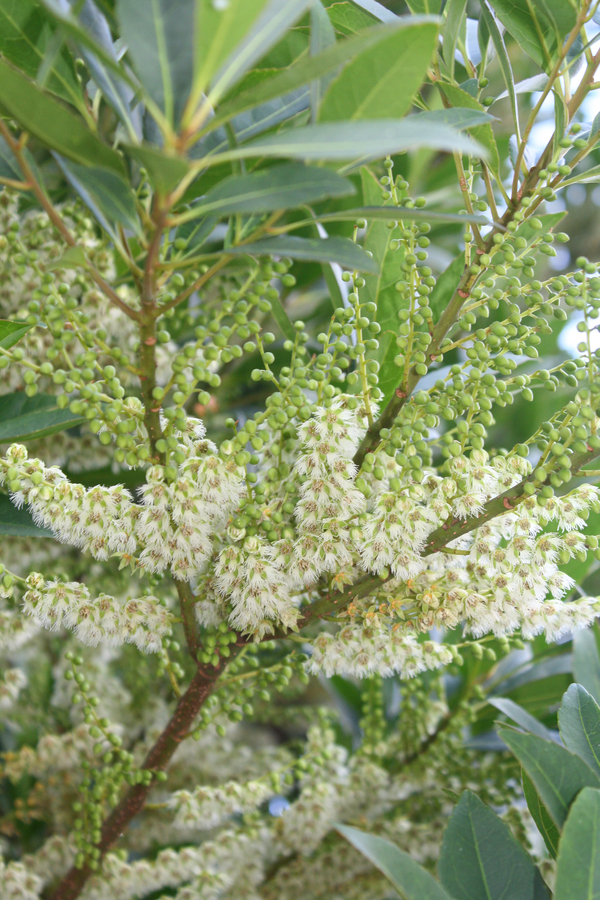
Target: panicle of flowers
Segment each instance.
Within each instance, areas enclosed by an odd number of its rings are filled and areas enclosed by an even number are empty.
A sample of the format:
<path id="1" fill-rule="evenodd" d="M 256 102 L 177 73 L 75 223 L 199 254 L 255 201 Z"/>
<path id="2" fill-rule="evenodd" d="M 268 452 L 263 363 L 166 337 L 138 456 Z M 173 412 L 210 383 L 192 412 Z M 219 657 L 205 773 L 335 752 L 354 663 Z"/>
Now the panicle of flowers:
<path id="1" fill-rule="evenodd" d="M 257 536 L 245 537 L 242 545 L 230 544 L 221 551 L 215 566 L 215 580 L 218 590 L 231 606 L 229 621 L 233 628 L 246 634 L 252 634 L 259 640 L 266 634 L 273 633 L 278 626 L 288 629 L 294 628 L 300 615 L 290 596 L 291 581 L 277 556 L 277 548 Z"/>
<path id="2" fill-rule="evenodd" d="M 44 627 L 54 631 L 64 627 L 73 631 L 81 642 L 90 646 L 96 646 L 101 642 L 114 647 L 126 643 L 133 643 L 143 652 L 157 652 L 161 650 L 163 639 L 171 633 L 171 616 L 168 610 L 156 597 L 149 596 L 127 600 L 124 604 L 109 595 L 101 593 L 97 598 L 91 598 L 89 590 L 85 585 L 78 582 L 45 581 L 39 573 L 31 573 L 26 580 L 28 589 L 23 596 L 23 611 Z"/>
<path id="3" fill-rule="evenodd" d="M 12 862 L 6 863 L 0 859 L 0 900 L 38 900 L 43 886 L 42 880 L 35 874 L 29 871 L 27 867 L 21 862 Z"/>
<path id="4" fill-rule="evenodd" d="M 5 711 L 10 709 L 27 683 L 27 679 L 22 669 L 18 668 L 9 668 L 4 671 L 0 685 L 0 710 Z"/>
<path id="5" fill-rule="evenodd" d="M 247 813 L 256 809 L 275 792 L 266 779 L 243 782 L 231 781 L 219 786 L 200 786 L 191 792 L 184 790 L 175 792 L 168 801 L 168 807 L 176 812 L 175 825 L 181 827 L 208 830 L 220 825 L 233 815 Z"/>
<path id="6" fill-rule="evenodd" d="M 362 678 L 376 673 L 385 677 L 396 673 L 405 678 L 410 678 L 425 670 L 438 668 L 452 662 L 453 654 L 450 646 L 431 641 L 418 642 L 414 635 L 356 625 L 347 625 L 334 635 L 323 632 L 312 642 L 312 654 L 307 664 L 307 670 L 313 674 L 323 673 L 328 677 L 343 673 Z"/>

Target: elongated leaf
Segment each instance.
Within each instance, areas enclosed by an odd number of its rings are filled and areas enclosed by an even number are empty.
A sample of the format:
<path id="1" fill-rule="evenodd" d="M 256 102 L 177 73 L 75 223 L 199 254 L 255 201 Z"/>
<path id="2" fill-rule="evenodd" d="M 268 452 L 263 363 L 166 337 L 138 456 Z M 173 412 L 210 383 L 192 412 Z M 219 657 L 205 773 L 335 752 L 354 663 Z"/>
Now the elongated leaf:
<path id="1" fill-rule="evenodd" d="M 391 11 L 377 0 L 353 0 L 354 4 L 364 11 L 382 22 L 393 22 L 397 17 L 395 13 Z"/>
<path id="2" fill-rule="evenodd" d="M 465 270 L 465 256 L 463 251 L 454 259 L 439 277 L 429 297 L 429 305 L 432 310 L 434 322 L 437 322 L 453 296 L 457 289 Z"/>
<path id="3" fill-rule="evenodd" d="M 53 537 L 53 533 L 50 530 L 36 526 L 31 515 L 27 509 L 23 508 L 19 509 L 14 506 L 6 495 L 0 494 L 0 535 L 5 536 L 28 537 Z"/>
<path id="4" fill-rule="evenodd" d="M 35 0 L 0 0 L 0 53 L 31 78 L 35 80 L 48 52 L 52 50 L 53 35 L 45 12 Z M 63 48 L 52 56 L 45 80 L 46 88 L 77 107 L 83 106 L 82 90 L 77 78 L 72 61 Z"/>
<path id="5" fill-rule="evenodd" d="M 541 801 L 533 783 L 527 774 L 525 770 L 522 770 L 522 780 L 524 793 L 528 808 L 539 831 L 552 858 L 556 858 L 560 836 L 559 832 L 548 812 L 546 808 Z"/>
<path id="6" fill-rule="evenodd" d="M 194 67 L 194 24 L 195 0 L 118 0 L 117 9 L 122 35 L 125 41 L 136 72 L 147 93 L 164 112 L 167 119 L 173 123 L 178 122 L 187 100 L 192 86 Z"/>
<path id="7" fill-rule="evenodd" d="M 404 900 L 450 900 L 448 895 L 435 879 L 406 853 L 387 840 L 348 826 L 339 825 L 336 830 L 378 868 L 392 884 Z"/>
<path id="8" fill-rule="evenodd" d="M 533 4 L 525 0 L 489 0 L 501 22 L 514 38 L 522 49 L 542 68 L 549 69 L 563 40 L 576 23 L 577 9 L 567 0 L 553 0 L 547 3 L 542 0 L 534 0 Z"/>
<path id="9" fill-rule="evenodd" d="M 145 145 L 141 146 L 127 145 L 124 149 L 147 170 L 150 181 L 160 193 L 167 194 L 186 176 L 189 170 L 188 162 L 180 157 L 168 155 L 153 147 Z"/>
<path id="10" fill-rule="evenodd" d="M 543 740 L 535 735 L 522 733 L 502 728 L 498 733 L 521 763 L 532 781 L 541 799 L 556 825 L 561 827 L 566 818 L 570 804 L 579 791 L 585 786 L 600 787 L 600 779 L 579 757 L 553 742 Z"/>
<path id="11" fill-rule="evenodd" d="M 380 25 L 354 35 L 329 47 L 317 56 L 304 58 L 295 63 L 287 69 L 256 86 L 244 91 L 230 101 L 224 102 L 218 110 L 215 117 L 206 124 L 204 131 L 212 130 L 242 112 L 295 90 L 324 75 L 348 63 L 362 52 L 386 39 L 397 25 Z"/>
<path id="12" fill-rule="evenodd" d="M 25 323 L 6 320 L 0 320 L 0 348 L 7 350 L 13 346 L 30 330 L 32 326 Z"/>
<path id="13" fill-rule="evenodd" d="M 454 74 L 455 54 L 461 27 L 463 26 L 465 10 L 467 5 L 466 0 L 449 0 L 446 6 L 446 20 L 443 32 L 443 52 L 444 60 L 452 77 Z"/>
<path id="14" fill-rule="evenodd" d="M 399 333 L 400 322 L 397 311 L 401 308 L 401 295 L 396 289 L 396 284 L 404 279 L 402 270 L 405 254 L 402 244 L 396 251 L 389 247 L 395 235 L 386 222 L 373 216 L 369 218 L 365 239 L 365 248 L 371 252 L 377 264 L 377 274 L 365 276 L 364 299 L 377 305 L 376 320 L 381 327 L 381 331 L 378 337 L 379 346 L 377 350 L 369 351 L 368 355 L 380 364 L 379 387 L 383 394 L 381 401 L 383 408 L 388 403 L 402 379 L 402 370 L 393 363 L 398 351 L 395 341 Z M 366 203 L 374 203 L 381 202 L 381 186 L 378 180 L 366 166 L 361 171 L 363 196 Z"/>
<path id="15" fill-rule="evenodd" d="M 600 708 L 592 696 L 580 684 L 572 684 L 564 696 L 558 715 L 559 730 L 564 744 L 566 748 L 584 760 L 591 769 L 600 775 Z"/>
<path id="16" fill-rule="evenodd" d="M 540 73 L 525 80 L 523 80 L 514 85 L 514 93 L 517 94 L 527 93 L 542 90 L 545 86 L 548 80 L 548 76 L 544 73 Z M 509 91 L 504 91 L 495 98 L 495 102 L 508 97 L 509 95 Z"/>
<path id="17" fill-rule="evenodd" d="M 499 178 L 500 164 L 498 150 L 491 124 L 485 124 L 470 128 L 471 136 L 488 150 L 488 164 L 492 172 Z M 484 112 L 484 107 L 474 98 L 459 87 L 441 82 L 442 90 L 453 107 L 463 107 Z"/>
<path id="18" fill-rule="evenodd" d="M 485 157 L 485 149 L 447 125 L 426 121 L 421 123 L 419 115 L 402 120 L 374 120 L 363 122 L 320 123 L 286 131 L 204 159 L 202 163 L 213 165 L 230 160 L 262 156 L 317 160 L 356 160 L 376 158 L 422 147 L 440 150 L 453 151 Z"/>
<path id="19" fill-rule="evenodd" d="M 465 791 L 453 812 L 444 834 L 438 868 L 441 881 L 454 900 L 484 900 L 534 900 L 534 886 L 536 870 L 533 862 L 515 838 L 506 824 L 471 791 Z"/>
<path id="20" fill-rule="evenodd" d="M 375 261 L 358 245 L 348 239 L 334 236 L 323 239 L 302 238 L 293 236 L 280 235 L 276 237 L 268 238 L 248 244 L 227 248 L 226 252 L 231 254 L 268 255 L 273 255 L 301 260 L 324 262 L 335 262 L 345 268 L 365 272 L 373 272 L 377 270 Z"/>
<path id="21" fill-rule="evenodd" d="M 360 32 L 361 30 L 375 25 L 378 21 L 376 17 L 359 8 L 349 0 L 341 0 L 341 2 L 335 2 L 328 6 L 327 12 L 329 16 L 330 20 L 337 31 L 346 36 Z"/>
<path id="22" fill-rule="evenodd" d="M 552 736 L 542 723 L 532 716 L 518 704 L 508 698 L 492 697 L 487 699 L 489 703 L 514 721 L 519 726 L 529 732 L 545 740 L 553 740 Z"/>
<path id="23" fill-rule="evenodd" d="M 471 222 L 482 225 L 489 225 L 489 220 L 484 216 L 454 213 L 445 213 L 434 210 L 410 209 L 404 207 L 384 206 L 366 206 L 353 209 L 321 214 L 315 218 L 319 221 L 351 221 L 358 218 L 404 221 L 438 221 L 444 223 L 462 224 L 466 222 Z"/>
<path id="24" fill-rule="evenodd" d="M 598 647 L 596 626 L 586 629 L 580 629 L 573 634 L 573 674 L 576 682 L 584 687 L 595 700 L 600 704 L 600 653 Z"/>
<path id="25" fill-rule="evenodd" d="M 579 183 L 585 184 L 586 183 L 596 183 L 600 182 L 600 166 L 594 166 L 579 174 L 576 174 L 572 177 L 560 183 L 557 187 L 558 190 L 562 189 L 572 184 Z"/>
<path id="26" fill-rule="evenodd" d="M 338 121 L 368 119 L 400 118 L 409 110 L 414 93 L 421 87 L 437 42 L 438 27 L 435 21 L 423 21 L 413 24 L 411 18 L 391 32 L 387 38 L 376 45 L 364 51 L 351 61 L 333 81 L 324 97 L 319 113 L 319 121 Z"/>
<path id="27" fill-rule="evenodd" d="M 210 59 L 211 83 L 208 100 L 211 105 L 216 105 L 224 94 L 233 87 L 254 64 L 270 50 L 285 32 L 295 24 L 312 4 L 312 0 L 270 0 L 265 4 L 264 0 L 233 0 L 224 8 L 217 10 L 222 17 L 218 35 L 226 36 L 225 42 L 220 42 L 217 36 L 212 37 L 202 25 L 198 25 L 199 47 L 202 68 L 195 82 L 195 93 L 199 91 L 199 86 L 207 82 L 205 59 Z M 215 54 L 215 47 L 230 51 L 228 56 L 221 65 Z M 215 4 L 210 0 L 201 0 L 203 10 L 215 13 Z M 248 31 L 249 9 L 256 14 L 252 27 Z M 244 31 L 239 35 L 241 27 Z"/>
<path id="28" fill-rule="evenodd" d="M 115 237 L 115 223 L 121 224 L 126 230 L 141 235 L 141 224 L 137 214 L 133 192 L 125 179 L 113 171 L 104 168 L 81 166 L 57 154 L 53 154 L 70 185 L 92 213 L 98 222 L 111 236 Z"/>
<path id="29" fill-rule="evenodd" d="M 310 53 L 312 57 L 317 56 L 329 47 L 335 45 L 335 31 L 332 23 L 320 0 L 315 0 L 310 10 Z M 323 96 L 334 74 L 329 74 L 328 76 L 316 79 L 310 84 L 311 121 L 316 123 Z"/>
<path id="30" fill-rule="evenodd" d="M 520 134 L 518 107 L 515 91 L 515 84 L 510 61 L 506 49 L 503 38 L 497 23 L 485 0 L 480 0 L 481 12 L 482 18 L 489 33 L 496 52 L 510 101 L 511 107 L 516 133 Z"/>
<path id="31" fill-rule="evenodd" d="M 91 133 L 82 121 L 49 94 L 41 90 L 32 82 L 4 61 L 0 59 L 0 102 L 23 127 L 47 146 L 68 158 L 85 165 L 97 165 L 117 171 L 122 173 L 123 165 L 120 156 Z"/>
<path id="32" fill-rule="evenodd" d="M 286 209 L 331 197 L 347 196 L 356 192 L 351 181 L 327 169 L 292 163 L 280 165 L 261 171 L 242 176 L 233 176 L 221 182 L 200 201 L 193 209 L 177 217 L 178 223 L 210 213 L 223 215 L 240 212 L 268 212 L 279 209 Z"/>
<path id="33" fill-rule="evenodd" d="M 600 900 L 600 791 L 585 787 L 573 803 L 562 833 L 557 863 L 554 900 Z"/>
<path id="34" fill-rule="evenodd" d="M 85 267 L 87 261 L 82 247 L 77 246 L 73 247 L 68 247 L 62 255 L 58 259 L 45 263 L 45 269 L 51 271 L 61 269 L 75 269 Z"/>
<path id="35" fill-rule="evenodd" d="M 14 441 L 27 441 L 42 438 L 62 431 L 84 421 L 83 417 L 75 415 L 67 409 L 59 409 L 56 404 L 56 398 L 45 394 L 37 394 L 29 399 L 23 391 L 0 396 L 0 443 L 6 443 Z"/>
<path id="36" fill-rule="evenodd" d="M 294 341 L 297 333 L 284 308 L 281 301 L 278 297 L 270 300 L 272 309 L 271 310 L 272 315 L 284 336 L 288 339 Z"/>

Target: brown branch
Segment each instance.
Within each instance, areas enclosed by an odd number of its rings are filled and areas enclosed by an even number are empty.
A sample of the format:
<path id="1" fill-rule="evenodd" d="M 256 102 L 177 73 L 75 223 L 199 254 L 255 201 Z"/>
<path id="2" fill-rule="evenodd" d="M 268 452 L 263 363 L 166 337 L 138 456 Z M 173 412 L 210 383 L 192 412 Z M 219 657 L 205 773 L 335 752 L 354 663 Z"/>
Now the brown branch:
<path id="1" fill-rule="evenodd" d="M 188 582 L 176 580 L 176 586 L 180 603 L 180 607 L 184 631 L 188 648 L 192 659 L 196 662 L 198 649 L 196 623 L 194 611 L 194 605 L 197 599 L 194 595 Z"/>
<path id="2" fill-rule="evenodd" d="M 47 214 L 50 220 L 65 242 L 70 247 L 77 247 L 83 251 L 83 247 L 77 242 L 45 193 L 27 162 L 21 149 L 19 142 L 15 141 L 6 124 L 0 118 L 0 131 L 17 160 L 25 178 L 27 185 Z M 86 258 L 86 269 L 96 284 L 110 301 L 130 318 L 136 321 L 140 321 L 140 313 L 127 305 Z"/>
<path id="3" fill-rule="evenodd" d="M 218 666 L 205 665 L 200 667 L 194 676 L 186 692 L 182 696 L 170 721 L 148 754 L 142 766 L 146 770 L 163 771 L 182 741 L 186 737 L 195 718 L 205 701 L 209 697 L 230 659 L 221 659 Z M 126 794 L 104 822 L 99 847 L 102 857 L 123 833 L 132 819 L 141 812 L 153 785 L 137 784 L 130 788 Z M 49 900 L 75 900 L 79 895 L 88 878 L 94 873 L 87 863 L 82 868 L 72 867 L 50 896 Z"/>

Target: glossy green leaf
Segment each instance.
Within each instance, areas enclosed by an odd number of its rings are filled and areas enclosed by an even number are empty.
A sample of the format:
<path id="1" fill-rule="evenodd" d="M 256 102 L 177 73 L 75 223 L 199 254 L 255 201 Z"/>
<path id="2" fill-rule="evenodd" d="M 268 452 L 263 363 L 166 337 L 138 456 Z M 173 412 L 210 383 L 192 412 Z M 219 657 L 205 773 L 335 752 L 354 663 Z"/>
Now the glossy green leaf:
<path id="1" fill-rule="evenodd" d="M 125 126 L 130 140 L 138 139 L 141 135 L 140 118 L 139 111 L 132 112 L 131 107 L 138 86 L 117 58 L 108 24 L 93 2 L 85 2 L 77 19 L 71 8 L 58 0 L 40 0 L 48 13 L 60 26 L 62 30 L 74 41 L 78 52 L 86 64 L 93 80 L 100 89 L 107 103 L 111 106 Z"/>
<path id="2" fill-rule="evenodd" d="M 207 100 L 213 106 L 242 78 L 244 74 L 268 52 L 288 29 L 292 27 L 311 5 L 312 0 L 266 0 L 231 0 L 227 5 L 214 3 L 210 0 L 199 0 L 201 9 L 197 22 L 197 43 L 198 67 L 194 87 L 194 97 L 211 82 Z M 206 26 L 207 18 L 219 18 L 218 26 L 214 28 Z"/>
<path id="3" fill-rule="evenodd" d="M 473 138 L 486 148 L 488 155 L 488 166 L 498 178 L 500 170 L 500 162 L 498 149 L 491 124 L 478 125 L 468 130 Z M 451 84 L 441 83 L 442 90 L 453 107 L 462 107 L 485 112 L 484 107 L 474 98 L 461 88 Z"/>
<path id="4" fill-rule="evenodd" d="M 557 863 L 554 893 L 554 900 L 600 900 L 600 791 L 590 788 L 584 788 L 576 799 L 571 808 L 562 833 Z"/>
<path id="5" fill-rule="evenodd" d="M 0 348 L 7 350 L 16 344 L 33 326 L 22 322 L 18 322 L 7 320 L 0 320 Z"/>
<path id="6" fill-rule="evenodd" d="M 0 443 L 6 443 L 14 441 L 29 441 L 45 437 L 65 430 L 84 421 L 83 417 L 75 415 L 68 409 L 59 409 L 56 404 L 56 397 L 39 393 L 30 399 L 23 391 L 0 396 Z"/>
<path id="7" fill-rule="evenodd" d="M 349 0 L 341 0 L 341 2 L 335 2 L 327 5 L 327 10 L 330 20 L 337 31 L 345 35 L 355 34 L 366 28 L 370 27 L 377 23 L 378 19 L 371 14 L 361 9 Z"/>
<path id="8" fill-rule="evenodd" d="M 310 39 L 309 52 L 312 57 L 317 56 L 329 47 L 335 45 L 336 40 L 334 27 L 327 13 L 320 0 L 315 0 L 310 10 Z M 334 74 L 330 73 L 327 77 L 322 77 L 311 82 L 310 91 L 311 122 L 316 122 L 323 96 Z"/>
<path id="9" fill-rule="evenodd" d="M 58 259 L 45 263 L 46 270 L 73 269 L 85 267 L 87 263 L 86 257 L 82 247 L 76 246 L 74 247 L 68 247 L 62 255 Z"/>
<path id="10" fill-rule="evenodd" d="M 518 704 L 508 698 L 498 697 L 488 697 L 488 703 L 493 706 L 525 730 L 540 737 L 545 740 L 553 740 L 548 730 L 545 726 Z"/>
<path id="11" fill-rule="evenodd" d="M 143 166 L 147 170 L 149 178 L 156 190 L 164 194 L 169 193 L 187 174 L 189 170 L 189 163 L 180 157 L 166 154 L 155 148 L 146 145 L 140 146 L 127 145 L 124 148 L 128 154 Z"/>
<path id="12" fill-rule="evenodd" d="M 231 100 L 223 103 L 216 111 L 216 115 L 205 127 L 206 131 L 212 130 L 242 112 L 288 93 L 347 64 L 363 52 L 385 40 L 399 26 L 395 25 L 379 25 L 368 29 L 364 32 L 352 35 L 346 39 L 338 42 L 314 57 L 304 57 L 282 72 L 241 93 Z"/>
<path id="13" fill-rule="evenodd" d="M 539 73 L 539 74 L 523 80 L 514 85 L 514 93 L 518 94 L 534 92 L 542 90 L 545 86 L 548 80 L 548 76 L 544 73 Z M 504 91 L 495 98 L 495 102 L 508 97 L 510 92 Z"/>
<path id="14" fill-rule="evenodd" d="M 297 333 L 279 297 L 275 298 L 271 298 L 269 302 L 271 303 L 271 313 L 282 333 L 286 338 L 292 341 L 295 341 Z"/>
<path id="15" fill-rule="evenodd" d="M 247 254 L 256 256 L 267 255 L 273 255 L 300 260 L 323 262 L 335 262 L 343 267 L 351 270 L 355 269 L 362 272 L 377 272 L 376 263 L 359 245 L 348 239 L 334 236 L 323 239 L 312 239 L 293 236 L 281 235 L 280 236 L 268 238 L 248 244 L 227 248 L 226 252 L 232 254 Z"/>
<path id="16" fill-rule="evenodd" d="M 382 408 L 388 403 L 402 379 L 402 370 L 393 363 L 398 351 L 395 342 L 399 332 L 400 321 L 398 317 L 398 310 L 400 306 L 400 296 L 395 286 L 403 277 L 402 266 L 404 262 L 405 251 L 402 245 L 396 250 L 390 249 L 390 244 L 394 237 L 394 233 L 384 220 L 372 216 L 367 219 L 368 223 L 364 243 L 365 249 L 371 252 L 378 268 L 376 274 L 366 276 L 363 290 L 365 302 L 374 302 L 377 307 L 375 318 L 381 328 L 378 338 L 379 346 L 377 350 L 369 351 L 368 356 L 380 362 L 379 387 L 382 392 L 381 404 Z M 375 175 L 367 168 L 363 168 L 361 172 L 363 196 L 365 203 L 371 204 L 381 203 L 381 186 Z"/>
<path id="17" fill-rule="evenodd" d="M 4 139 L 0 136 L 0 177 L 10 179 L 14 181 L 23 181 L 23 175 L 17 160 Z"/>
<path id="18" fill-rule="evenodd" d="M 0 102 L 20 125 L 47 146 L 68 158 L 85 165 L 96 165 L 122 172 L 123 166 L 120 156 L 89 131 L 84 122 L 51 95 L 44 91 L 3 60 L 0 60 Z"/>
<path id="19" fill-rule="evenodd" d="M 26 508 L 20 508 L 15 507 L 6 495 L 0 494 L 0 535 L 5 536 L 28 537 L 53 537 L 53 533 L 49 529 L 38 527 L 33 520 L 32 516 Z"/>
<path id="20" fill-rule="evenodd" d="M 464 224 L 466 222 L 471 222 L 482 225 L 489 225 L 489 220 L 482 216 L 438 212 L 434 210 L 408 209 L 403 207 L 385 206 L 366 206 L 347 210 L 342 210 L 338 212 L 324 213 L 314 217 L 319 222 L 336 221 L 352 221 L 358 218 L 365 218 L 369 220 L 403 221 L 430 222 L 436 221 L 442 223 Z M 378 200 L 382 194 L 379 190 Z"/>
<path id="21" fill-rule="evenodd" d="M 517 135 L 520 133 L 518 107 L 515 90 L 515 83 L 512 71 L 512 66 L 505 45 L 503 37 L 495 18 L 488 6 L 486 0 L 480 0 L 481 12 L 482 18 L 489 33 L 496 52 L 504 81 L 510 101 L 511 109 Z"/>
<path id="22" fill-rule="evenodd" d="M 433 877 L 406 853 L 387 840 L 348 826 L 338 825 L 335 829 L 379 869 L 398 891 L 403 900 L 450 900 L 449 896 Z"/>
<path id="23" fill-rule="evenodd" d="M 522 733 L 506 729 L 499 729 L 499 735 L 518 759 L 529 776 L 555 824 L 560 827 L 565 820 L 570 805 L 577 793 L 585 786 L 600 787 L 600 778 L 577 756 L 554 742 L 543 740 L 535 735 Z"/>
<path id="24" fill-rule="evenodd" d="M 297 163 L 289 163 L 241 176 L 233 176 L 221 182 L 200 200 L 193 209 L 178 216 L 176 221 L 182 222 L 208 214 L 226 215 L 232 213 L 268 212 L 280 209 L 288 209 L 332 197 L 348 196 L 356 192 L 351 181 L 328 169 L 307 166 Z"/>
<path id="25" fill-rule="evenodd" d="M 79 108 L 83 106 L 83 98 L 81 86 L 77 78 L 72 60 L 65 49 L 59 48 L 58 52 L 52 53 L 54 36 L 45 12 L 36 0 L 0 0 L 0 53 L 32 79 L 36 80 L 49 52 L 48 63 L 49 67 L 45 79 L 46 88 Z"/>
<path id="26" fill-rule="evenodd" d="M 82 166 L 65 159 L 55 153 L 56 159 L 68 182 L 99 223 L 111 236 L 115 236 L 115 225 L 119 224 L 134 234 L 140 235 L 142 231 L 135 204 L 134 194 L 125 179 L 115 172 L 104 168 Z"/>
<path id="27" fill-rule="evenodd" d="M 194 70 L 194 52 L 195 0 L 118 0 L 117 10 L 122 36 L 126 43 L 133 66 L 144 88 L 157 105 L 163 110 L 169 122 L 177 123 L 182 113 L 192 86 Z"/>
<path id="28" fill-rule="evenodd" d="M 576 5 L 567 0 L 506 0 L 490 0 L 491 5 L 499 19 L 521 48 L 527 54 L 542 68 L 548 70 L 556 57 L 557 52 L 564 39 L 576 23 L 577 12 Z"/>
<path id="29" fill-rule="evenodd" d="M 465 270 L 465 255 L 462 251 L 439 276 L 429 296 L 429 305 L 432 311 L 433 318 L 434 322 L 437 322 L 453 296 L 457 289 Z"/>
<path id="30" fill-rule="evenodd" d="M 402 120 L 373 120 L 358 122 L 321 123 L 288 130 L 203 159 L 203 164 L 215 164 L 231 160 L 255 157 L 285 157 L 310 160 L 358 160 L 376 158 L 424 147 L 451 152 L 455 151 L 485 157 L 485 151 L 471 139 L 445 124 L 428 121 L 419 122 L 419 116 L 412 116 Z"/>
<path id="31" fill-rule="evenodd" d="M 558 715 L 559 730 L 565 747 L 585 761 L 589 767 L 600 775 L 600 708 L 594 699 L 581 684 L 572 684 L 564 696 Z"/>
<path id="32" fill-rule="evenodd" d="M 374 17 L 379 21 L 384 22 L 392 22 L 396 20 L 398 16 L 377 0 L 351 0 L 355 5 L 365 12 Z"/>
<path id="33" fill-rule="evenodd" d="M 560 836 L 559 832 L 543 803 L 542 803 L 534 785 L 524 769 L 522 772 L 522 777 L 523 789 L 528 808 L 537 827 L 552 858 L 556 858 Z"/>
<path id="34" fill-rule="evenodd" d="M 587 629 L 578 629 L 573 636 L 573 674 L 576 682 L 584 687 L 595 700 L 600 704 L 600 654 L 598 644 L 598 635 L 597 628 L 595 625 Z"/>
<path id="35" fill-rule="evenodd" d="M 370 119 L 400 118 L 409 110 L 414 94 L 422 84 L 437 43 L 438 27 L 435 21 L 422 21 L 414 25 L 410 18 L 404 20 L 381 42 L 357 55 L 332 82 L 325 95 L 319 111 L 319 120 L 323 122 Z"/>
<path id="36" fill-rule="evenodd" d="M 484 900 L 534 900 L 535 865 L 504 822 L 471 791 L 465 791 L 454 810 L 444 833 L 438 868 L 440 880 L 454 900 Z"/>
<path id="37" fill-rule="evenodd" d="M 467 4 L 466 0 L 448 0 L 446 7 L 446 21 L 442 32 L 443 48 L 443 57 L 452 77 L 454 74 L 455 56 L 457 44 L 461 29 L 465 27 L 465 21 L 464 17 Z"/>

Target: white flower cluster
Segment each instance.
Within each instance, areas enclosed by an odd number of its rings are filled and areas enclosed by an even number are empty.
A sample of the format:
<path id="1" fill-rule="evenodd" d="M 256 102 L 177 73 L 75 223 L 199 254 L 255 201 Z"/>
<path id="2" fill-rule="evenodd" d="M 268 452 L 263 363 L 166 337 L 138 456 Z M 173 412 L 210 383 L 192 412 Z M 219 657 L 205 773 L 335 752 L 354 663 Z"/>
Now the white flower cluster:
<path id="1" fill-rule="evenodd" d="M 0 612 L 0 651 L 14 651 L 30 640 L 36 634 L 37 630 L 33 623 L 25 619 L 15 611 L 10 609 L 2 609 Z"/>
<path id="2" fill-rule="evenodd" d="M 415 636 L 391 630 L 359 625 L 347 625 L 334 635 L 323 632 L 312 643 L 312 655 L 307 664 L 308 670 L 316 675 L 322 672 L 328 677 L 343 673 L 361 678 L 377 673 L 385 677 L 396 673 L 405 678 L 412 677 L 427 669 L 436 669 L 451 662 L 453 657 L 450 647 L 430 640 L 418 642 Z"/>
<path id="3" fill-rule="evenodd" d="M 29 871 L 28 867 L 19 862 L 4 863 L 0 858 L 0 900 L 38 900 L 43 886 L 42 880 L 35 874 Z"/>
<path id="4" fill-rule="evenodd" d="M 182 790 L 174 793 L 168 801 L 168 807 L 176 812 L 175 824 L 179 827 L 207 830 L 218 826 L 235 814 L 247 813 L 256 809 L 275 792 L 267 781 L 252 780 L 244 783 L 232 781 L 216 786 L 200 786 L 192 792 Z"/>
<path id="5" fill-rule="evenodd" d="M 0 684 L 0 710 L 5 711 L 10 709 L 27 683 L 27 679 L 21 668 L 10 668 L 4 670 Z"/>
<path id="6" fill-rule="evenodd" d="M 27 503 L 37 523 L 52 530 L 60 540 L 78 547 L 100 560 L 106 560 L 111 555 L 133 560 L 142 568 L 151 572 L 161 572 L 169 568 L 175 578 L 190 580 L 201 572 L 212 552 L 211 534 L 223 525 L 238 502 L 243 485 L 240 468 L 234 462 L 221 459 L 217 454 L 215 444 L 202 438 L 204 427 L 198 420 L 188 420 L 188 427 L 194 431 L 182 435 L 180 449 L 185 456 L 177 481 L 167 484 L 162 467 L 151 467 L 147 473 L 147 482 L 142 491 L 142 505 L 134 503 L 130 493 L 121 486 L 85 488 L 68 480 L 61 470 L 55 467 L 46 468 L 42 461 L 29 458 L 23 445 L 11 445 L 0 469 L 0 484 L 7 484 L 16 505 Z"/>
<path id="7" fill-rule="evenodd" d="M 88 587 L 78 582 L 45 581 L 40 573 L 31 573 L 26 580 L 28 588 L 23 597 L 23 611 L 44 627 L 54 631 L 64 626 L 73 631 L 81 642 L 90 646 L 96 646 L 101 642 L 111 646 L 118 646 L 126 642 L 133 643 L 143 652 L 158 652 L 162 647 L 163 638 L 171 634 L 171 613 L 156 597 L 148 596 L 137 599 L 128 599 L 124 604 L 109 595 L 101 594 L 92 600 Z"/>

